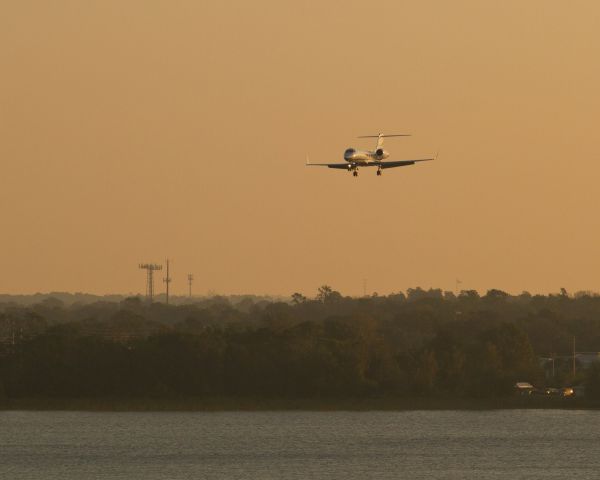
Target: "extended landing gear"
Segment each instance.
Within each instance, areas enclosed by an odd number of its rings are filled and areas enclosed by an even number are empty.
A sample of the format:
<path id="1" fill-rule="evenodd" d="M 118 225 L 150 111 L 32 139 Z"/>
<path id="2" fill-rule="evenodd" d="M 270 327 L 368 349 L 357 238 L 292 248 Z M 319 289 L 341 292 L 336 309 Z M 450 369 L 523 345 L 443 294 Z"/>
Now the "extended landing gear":
<path id="1" fill-rule="evenodd" d="M 356 177 L 358 176 L 358 171 L 356 170 L 353 171 L 353 176 Z"/>
<path id="2" fill-rule="evenodd" d="M 378 169 L 376 174 L 377 176 L 381 176 L 382 174 L 382 173 L 381 169 Z"/>

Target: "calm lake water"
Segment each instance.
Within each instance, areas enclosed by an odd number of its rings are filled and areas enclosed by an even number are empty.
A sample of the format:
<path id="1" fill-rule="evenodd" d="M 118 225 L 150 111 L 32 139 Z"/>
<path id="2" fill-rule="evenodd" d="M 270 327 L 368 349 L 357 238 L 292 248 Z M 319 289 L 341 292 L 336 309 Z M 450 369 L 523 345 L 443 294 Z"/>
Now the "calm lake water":
<path id="1" fill-rule="evenodd" d="M 451 411 L 368 412 L 248 412 L 187 413 L 0 412 L 0 478 L 17 480 L 123 479 L 297 479 L 320 478 L 359 479 L 373 478 L 390 479 L 507 479 L 600 478 L 600 411 L 504 410 L 483 412 Z"/>

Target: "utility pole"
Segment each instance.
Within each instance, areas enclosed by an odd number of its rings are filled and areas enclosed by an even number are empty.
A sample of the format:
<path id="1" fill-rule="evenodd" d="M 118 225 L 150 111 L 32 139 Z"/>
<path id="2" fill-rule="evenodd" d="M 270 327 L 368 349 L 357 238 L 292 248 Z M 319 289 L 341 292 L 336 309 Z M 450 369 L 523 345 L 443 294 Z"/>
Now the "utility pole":
<path id="1" fill-rule="evenodd" d="M 192 288 L 193 278 L 193 274 L 188 274 L 187 277 L 189 289 L 189 296 L 191 299 L 192 295 Z"/>
<path id="2" fill-rule="evenodd" d="M 154 288 L 153 275 L 154 271 L 162 270 L 162 265 L 154 264 L 139 264 L 139 268 L 147 270 L 146 294 L 147 299 L 151 304 L 153 300 Z"/>
<path id="3" fill-rule="evenodd" d="M 457 298 L 458 297 L 460 293 L 459 289 L 459 285 L 462 284 L 462 281 L 457 278 L 456 280 L 455 289 Z"/>
<path id="4" fill-rule="evenodd" d="M 168 306 L 169 302 L 169 285 L 172 279 L 169 275 L 169 260 L 167 257 L 166 262 L 166 276 L 163 280 L 166 285 L 166 303 Z"/>
<path id="5" fill-rule="evenodd" d="M 573 336 L 573 360 L 572 358 L 573 363 L 572 367 L 573 371 L 573 376 L 575 379 L 576 371 L 576 338 L 577 337 Z"/>
<path id="6" fill-rule="evenodd" d="M 363 297 L 366 297 L 367 295 L 367 280 L 365 277 L 363 280 Z"/>

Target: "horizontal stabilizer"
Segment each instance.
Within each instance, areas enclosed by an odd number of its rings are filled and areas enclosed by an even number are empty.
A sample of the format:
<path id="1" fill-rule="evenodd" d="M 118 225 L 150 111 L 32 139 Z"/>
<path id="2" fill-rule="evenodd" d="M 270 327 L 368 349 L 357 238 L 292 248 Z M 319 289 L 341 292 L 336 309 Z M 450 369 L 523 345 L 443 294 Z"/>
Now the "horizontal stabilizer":
<path id="1" fill-rule="evenodd" d="M 358 138 L 379 138 L 398 137 L 404 137 L 411 136 L 411 134 L 379 134 L 377 135 L 366 135 L 356 137 Z"/>
<path id="2" fill-rule="evenodd" d="M 377 138 L 377 148 L 381 148 L 382 147 L 384 142 L 384 138 L 393 137 L 403 137 L 412 136 L 409 134 L 386 134 L 380 133 L 377 135 L 365 135 L 357 137 L 359 138 Z"/>

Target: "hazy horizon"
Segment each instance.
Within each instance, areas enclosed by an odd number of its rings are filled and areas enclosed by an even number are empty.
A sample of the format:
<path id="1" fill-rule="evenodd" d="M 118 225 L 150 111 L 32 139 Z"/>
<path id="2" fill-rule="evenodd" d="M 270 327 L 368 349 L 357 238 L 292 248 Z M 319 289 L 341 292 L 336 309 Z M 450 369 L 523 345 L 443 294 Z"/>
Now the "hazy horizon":
<path id="1" fill-rule="evenodd" d="M 313 290 L 305 291 L 294 291 L 287 294 L 275 294 L 267 292 L 231 292 L 227 293 L 210 290 L 202 292 L 192 292 L 192 296 L 184 292 L 169 293 L 169 298 L 180 300 L 188 298 L 199 299 L 205 299 L 215 297 L 251 297 L 276 299 L 291 298 L 294 293 L 299 293 L 310 299 L 315 299 L 318 295 L 318 287 Z M 28 293 L 10 293 L 0 292 L 0 300 L 4 297 L 30 297 L 41 296 L 50 297 L 59 295 L 101 297 L 146 297 L 146 293 L 142 291 L 95 293 L 82 291 L 63 291 L 50 290 Z M 475 291 L 481 296 L 485 296 L 488 292 L 501 289 L 490 288 L 485 290 L 469 289 L 445 289 L 437 287 L 425 288 L 414 286 L 403 290 L 392 290 L 388 292 L 366 291 L 367 297 L 379 296 L 383 297 L 391 295 L 404 294 L 413 289 L 421 289 L 426 292 L 431 291 L 440 291 L 444 294 L 449 293 L 457 295 L 464 291 Z M 542 296 L 561 295 L 561 288 L 554 292 L 538 292 L 524 290 L 520 292 L 502 291 L 513 297 L 517 297 L 521 295 Z M 567 296 L 574 298 L 584 295 L 600 296 L 600 292 L 592 290 L 567 291 Z M 344 297 L 361 298 L 365 296 L 363 293 L 352 293 L 341 291 L 334 286 L 327 285 Z M 153 302 L 164 302 L 166 295 L 164 290 L 154 291 Z"/>
<path id="2" fill-rule="evenodd" d="M 368 291 L 383 294 L 418 286 L 454 291 L 458 277 L 461 289 L 545 292 L 598 290 L 600 226 L 596 210 L 600 200 L 596 123 L 600 113 L 600 63 L 594 60 L 600 47 L 600 5 L 588 2 L 530 1 L 482 2 L 478 0 L 439 1 L 311 2 L 161 2 L 157 1 L 53 2 L 7 0 L 0 9 L 0 49 L 4 87 L 0 91 L 0 155 L 4 180 L 0 193 L 0 212 L 3 223 L 0 293 L 13 294 L 56 291 L 106 293 L 144 291 L 145 274 L 137 265 L 172 258 L 172 294 L 186 294 L 186 274 L 195 274 L 194 293 L 312 294 L 325 283 L 346 295 L 361 295 L 365 277 Z M 440 153 L 438 161 L 386 171 L 381 178 L 364 168 L 357 180 L 342 171 L 303 167 L 308 152 L 313 162 L 341 161 L 346 146 L 369 147 L 373 143 L 355 136 L 380 132 L 413 134 L 385 142 L 393 160 Z M 164 271 L 156 276 L 156 292 L 162 292 Z"/>

